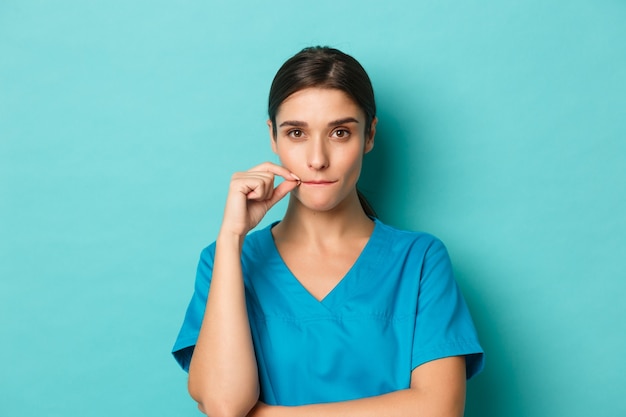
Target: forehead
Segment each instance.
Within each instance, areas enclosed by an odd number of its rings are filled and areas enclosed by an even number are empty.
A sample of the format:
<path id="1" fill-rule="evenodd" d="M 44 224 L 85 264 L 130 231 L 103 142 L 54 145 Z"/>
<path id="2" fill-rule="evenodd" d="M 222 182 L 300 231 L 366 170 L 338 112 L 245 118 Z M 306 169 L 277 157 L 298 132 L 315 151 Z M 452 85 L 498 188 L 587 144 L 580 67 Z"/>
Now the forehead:
<path id="1" fill-rule="evenodd" d="M 364 119 L 364 115 L 361 109 L 351 97 L 341 90 L 324 88 L 308 88 L 298 91 L 290 95 L 281 103 L 276 116 L 276 120 L 335 119 L 346 117 L 353 117 L 360 120 Z"/>

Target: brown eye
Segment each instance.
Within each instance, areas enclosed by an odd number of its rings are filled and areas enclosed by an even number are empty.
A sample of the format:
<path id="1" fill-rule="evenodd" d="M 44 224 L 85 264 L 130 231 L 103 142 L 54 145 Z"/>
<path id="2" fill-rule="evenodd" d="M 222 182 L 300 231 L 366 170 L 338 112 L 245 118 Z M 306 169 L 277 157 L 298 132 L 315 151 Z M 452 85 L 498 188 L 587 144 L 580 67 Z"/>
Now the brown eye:
<path id="1" fill-rule="evenodd" d="M 294 129 L 288 132 L 288 136 L 292 137 L 293 138 L 300 138 L 303 136 L 303 132 L 301 130 L 297 129 Z"/>
<path id="2" fill-rule="evenodd" d="M 348 130 L 344 129 L 337 129 L 334 133 L 334 135 L 335 137 L 343 139 L 348 137 L 350 134 L 350 132 Z"/>

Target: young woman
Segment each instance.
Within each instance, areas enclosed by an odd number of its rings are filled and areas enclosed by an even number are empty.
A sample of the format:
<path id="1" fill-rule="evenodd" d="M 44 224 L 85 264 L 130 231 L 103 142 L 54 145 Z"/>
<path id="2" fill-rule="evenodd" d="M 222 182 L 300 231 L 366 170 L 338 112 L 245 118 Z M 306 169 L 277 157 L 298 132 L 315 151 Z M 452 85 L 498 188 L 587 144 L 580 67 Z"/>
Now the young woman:
<path id="1" fill-rule="evenodd" d="M 373 149 L 377 120 L 373 90 L 367 73 L 355 59 L 332 48 L 316 47 L 303 49 L 280 68 L 270 89 L 268 125 L 271 145 L 281 164 L 266 163 L 233 175 L 217 240 L 202 252 L 193 296 L 172 353 L 189 375 L 188 388 L 202 412 L 212 416 L 463 416 L 466 380 L 482 369 L 482 352 L 469 312 L 455 282 L 445 247 L 432 235 L 397 230 L 379 221 L 356 189 L 364 154 Z M 282 221 L 248 235 L 275 203 L 289 195 L 289 204 Z"/>

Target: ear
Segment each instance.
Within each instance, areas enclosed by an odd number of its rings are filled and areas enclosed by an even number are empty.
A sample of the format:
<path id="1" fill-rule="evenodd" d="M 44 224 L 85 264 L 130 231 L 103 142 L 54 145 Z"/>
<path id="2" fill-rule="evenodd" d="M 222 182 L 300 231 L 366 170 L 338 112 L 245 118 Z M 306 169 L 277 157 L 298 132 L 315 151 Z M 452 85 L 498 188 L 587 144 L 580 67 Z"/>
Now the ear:
<path id="1" fill-rule="evenodd" d="M 369 152 L 373 149 L 374 145 L 374 139 L 376 131 L 376 126 L 378 122 L 378 118 L 374 117 L 371 123 L 369 134 L 365 141 L 364 153 L 368 153 Z"/>
<path id="2" fill-rule="evenodd" d="M 273 132 L 273 126 L 272 121 L 268 119 L 267 121 L 267 125 L 269 129 L 269 133 L 272 151 L 277 155 L 276 139 Z"/>

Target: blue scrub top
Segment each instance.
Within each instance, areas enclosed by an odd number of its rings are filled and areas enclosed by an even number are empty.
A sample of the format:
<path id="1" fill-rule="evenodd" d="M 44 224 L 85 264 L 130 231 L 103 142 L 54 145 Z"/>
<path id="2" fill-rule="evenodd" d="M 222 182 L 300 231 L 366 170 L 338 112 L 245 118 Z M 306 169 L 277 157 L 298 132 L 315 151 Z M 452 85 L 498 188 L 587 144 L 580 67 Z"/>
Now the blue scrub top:
<path id="1" fill-rule="evenodd" d="M 448 254 L 443 244 L 430 234 L 397 230 L 376 220 L 374 230 L 366 246 L 348 273 L 326 297 L 319 301 L 304 288 L 283 262 L 273 240 L 270 227 L 249 234 L 244 241 L 242 260 L 248 312 L 258 367 L 261 391 L 260 400 L 273 405 L 297 405 L 348 400 L 382 394 L 410 387 L 411 370 L 423 363 L 444 357 L 465 355 L 468 379 L 483 368 L 483 352 L 466 304 L 454 279 Z M 187 371 L 201 325 L 210 284 L 215 248 L 214 243 L 203 250 L 198 267 L 194 293 L 173 350 L 174 358 Z"/>

